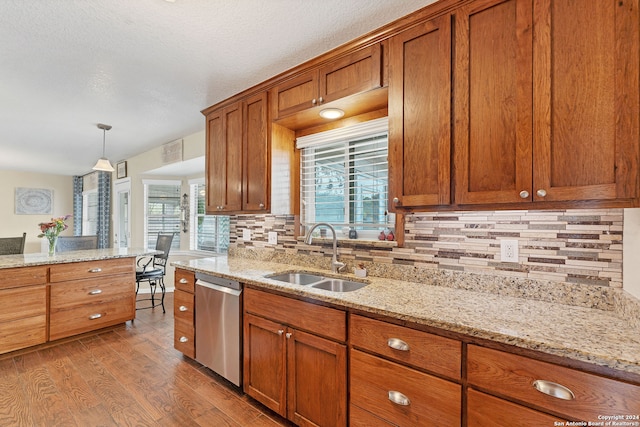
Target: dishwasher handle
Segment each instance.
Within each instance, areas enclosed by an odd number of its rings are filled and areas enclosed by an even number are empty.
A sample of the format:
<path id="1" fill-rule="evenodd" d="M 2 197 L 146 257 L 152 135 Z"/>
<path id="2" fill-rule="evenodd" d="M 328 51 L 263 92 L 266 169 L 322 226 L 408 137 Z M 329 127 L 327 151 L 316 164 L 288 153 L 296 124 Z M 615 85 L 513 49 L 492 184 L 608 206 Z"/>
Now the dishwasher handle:
<path id="1" fill-rule="evenodd" d="M 197 280 L 195 284 L 199 286 L 217 291 L 229 294 L 234 296 L 238 296 L 242 293 L 242 289 L 234 289 L 224 286 L 222 286 L 212 283 L 201 280 Z"/>

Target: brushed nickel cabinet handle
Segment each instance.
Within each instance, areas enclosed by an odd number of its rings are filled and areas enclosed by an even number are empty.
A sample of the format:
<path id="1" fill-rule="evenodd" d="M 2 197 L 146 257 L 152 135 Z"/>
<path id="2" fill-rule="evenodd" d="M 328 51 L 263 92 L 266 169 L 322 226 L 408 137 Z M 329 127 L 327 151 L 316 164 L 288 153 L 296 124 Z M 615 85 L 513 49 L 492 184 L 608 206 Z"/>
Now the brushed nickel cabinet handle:
<path id="1" fill-rule="evenodd" d="M 184 336 L 181 336 L 179 339 L 179 340 L 181 343 L 185 343 L 188 342 L 188 338 Z"/>
<path id="2" fill-rule="evenodd" d="M 285 335 L 287 339 L 290 339 L 292 335 L 292 333 L 286 333 Z"/>
<path id="3" fill-rule="evenodd" d="M 529 196 L 529 192 L 525 190 L 522 190 L 519 194 L 522 199 L 527 199 Z"/>
<path id="4" fill-rule="evenodd" d="M 281 329 L 277 331 L 278 335 L 279 335 L 281 336 L 284 332 L 285 331 Z"/>
<path id="5" fill-rule="evenodd" d="M 186 306 L 182 305 L 179 307 L 179 311 L 184 312 L 186 312 L 188 310 Z"/>
<path id="6" fill-rule="evenodd" d="M 102 317 L 102 314 L 97 313 L 89 316 L 89 320 L 94 320 L 98 319 Z"/>
<path id="7" fill-rule="evenodd" d="M 537 190 L 536 194 L 540 197 L 545 197 L 547 194 L 546 190 L 542 189 L 538 189 L 540 190 Z"/>
<path id="8" fill-rule="evenodd" d="M 87 294 L 92 295 L 98 295 L 102 293 L 102 290 L 100 289 L 96 289 L 91 291 Z"/>
<path id="9" fill-rule="evenodd" d="M 407 396 L 400 392 L 396 391 L 389 391 L 388 394 L 388 399 L 392 402 L 398 405 L 403 406 L 409 406 L 411 402 L 410 401 L 410 400 Z"/>
<path id="10" fill-rule="evenodd" d="M 396 198 L 392 198 L 394 199 L 392 200 L 394 204 L 399 204 L 399 198 L 395 197 Z"/>
<path id="11" fill-rule="evenodd" d="M 259 206 L 260 209 L 264 209 L 265 206 L 264 203 L 260 203 Z"/>
<path id="12" fill-rule="evenodd" d="M 324 101 L 323 97 L 319 97 L 319 103 L 323 103 Z"/>
<path id="13" fill-rule="evenodd" d="M 315 99 L 316 98 L 312 99 L 311 103 L 313 104 L 311 105 L 315 105 L 317 104 L 317 100 Z"/>
<path id="14" fill-rule="evenodd" d="M 179 283 L 184 284 L 188 283 L 188 280 L 184 278 L 181 278 L 179 281 Z"/>
<path id="15" fill-rule="evenodd" d="M 408 344 L 404 341 L 398 338 L 389 338 L 387 344 L 390 348 L 401 351 L 409 351 L 410 348 Z"/>
<path id="16" fill-rule="evenodd" d="M 89 270 L 90 273 L 97 273 L 102 272 L 102 269 L 100 268 L 94 268 Z"/>
<path id="17" fill-rule="evenodd" d="M 553 397 L 565 400 L 574 400 L 575 396 L 573 392 L 568 388 L 564 386 L 550 381 L 544 380 L 535 380 L 532 384 L 535 389 L 540 392 Z"/>

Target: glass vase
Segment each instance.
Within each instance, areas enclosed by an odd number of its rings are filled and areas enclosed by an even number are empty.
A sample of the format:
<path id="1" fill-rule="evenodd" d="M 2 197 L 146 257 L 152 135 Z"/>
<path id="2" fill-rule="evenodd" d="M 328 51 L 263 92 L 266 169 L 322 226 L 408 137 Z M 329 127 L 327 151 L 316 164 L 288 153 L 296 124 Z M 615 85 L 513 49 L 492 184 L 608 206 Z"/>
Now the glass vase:
<path id="1" fill-rule="evenodd" d="M 58 236 L 47 236 L 49 245 L 48 248 L 48 252 L 49 256 L 50 256 L 54 255 Z"/>

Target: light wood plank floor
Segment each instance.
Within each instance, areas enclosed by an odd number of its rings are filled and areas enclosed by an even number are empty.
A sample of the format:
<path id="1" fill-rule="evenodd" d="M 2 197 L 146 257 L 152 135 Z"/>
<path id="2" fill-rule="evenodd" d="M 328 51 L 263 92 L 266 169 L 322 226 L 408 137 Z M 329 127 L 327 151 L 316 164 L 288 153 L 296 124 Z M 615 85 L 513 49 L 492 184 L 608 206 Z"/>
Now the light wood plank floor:
<path id="1" fill-rule="evenodd" d="M 227 426 L 231 427 L 246 426 L 266 427 L 291 426 L 288 422 L 241 393 L 219 376 L 173 349 L 173 294 L 167 294 L 165 315 L 160 308 L 137 311 L 136 320 L 102 333 L 25 353 L 0 356 L 0 426 Z"/>

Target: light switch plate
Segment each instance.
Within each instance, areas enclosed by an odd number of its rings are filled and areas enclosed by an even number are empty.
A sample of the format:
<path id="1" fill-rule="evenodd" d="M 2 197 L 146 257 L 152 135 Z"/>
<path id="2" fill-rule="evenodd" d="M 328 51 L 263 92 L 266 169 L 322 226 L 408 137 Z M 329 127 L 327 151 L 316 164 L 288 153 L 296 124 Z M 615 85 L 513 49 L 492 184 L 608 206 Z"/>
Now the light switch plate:
<path id="1" fill-rule="evenodd" d="M 243 240 L 246 241 L 251 241 L 251 230 L 249 229 L 243 229 Z"/>
<path id="2" fill-rule="evenodd" d="M 268 243 L 273 245 L 277 245 L 278 241 L 278 236 L 277 232 L 268 232 Z"/>
<path id="3" fill-rule="evenodd" d="M 518 240 L 500 240 L 501 256 L 501 262 L 519 262 Z"/>

